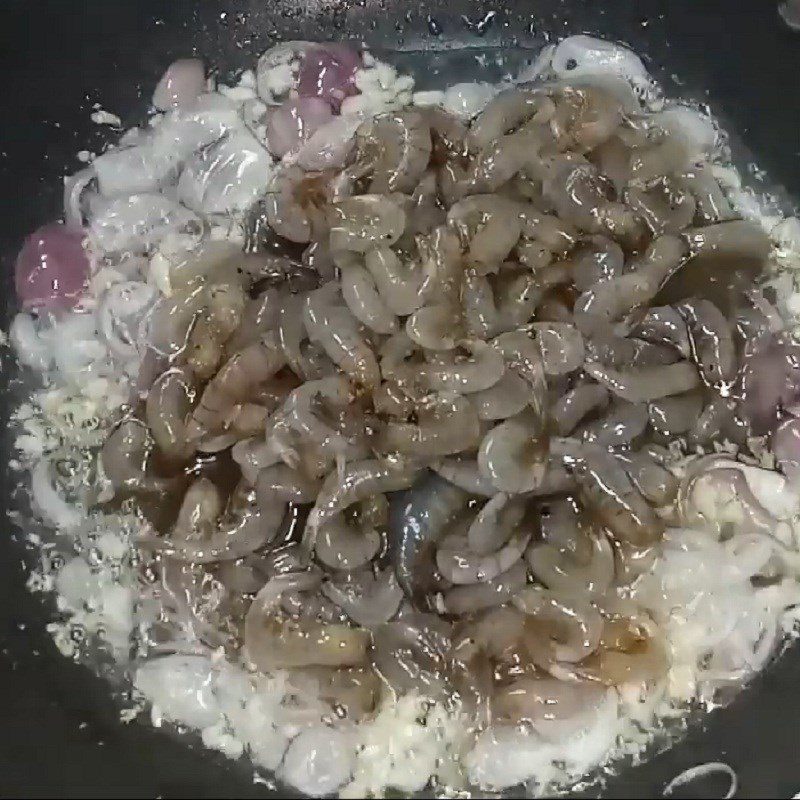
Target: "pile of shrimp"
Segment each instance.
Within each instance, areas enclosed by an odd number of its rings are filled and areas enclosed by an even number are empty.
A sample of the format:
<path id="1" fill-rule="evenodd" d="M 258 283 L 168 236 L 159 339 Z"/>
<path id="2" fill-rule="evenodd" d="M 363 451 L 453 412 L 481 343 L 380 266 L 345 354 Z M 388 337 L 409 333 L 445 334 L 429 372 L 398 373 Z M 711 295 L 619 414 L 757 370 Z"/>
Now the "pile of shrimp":
<path id="1" fill-rule="evenodd" d="M 688 452 L 724 440 L 743 447 L 773 432 L 796 393 L 796 354 L 767 295 L 754 287 L 771 247 L 759 226 L 736 217 L 705 161 L 676 132 L 602 88 L 551 82 L 505 89 L 468 123 L 434 107 L 408 107 L 361 123 L 343 168 L 309 172 L 285 160 L 265 200 L 256 207 L 249 252 L 229 243 L 206 242 L 170 262 L 171 295 L 159 298 L 148 318 L 148 352 L 139 376 L 139 403 L 106 440 L 100 459 L 104 504 L 137 510 L 148 526 L 140 541 L 142 578 L 162 606 L 149 631 L 152 647 L 170 650 L 186 632 L 266 673 L 283 669 L 312 682 L 340 719 L 365 719 L 387 691 L 458 700 L 475 730 L 524 723 L 546 738 L 569 731 L 616 686 L 658 683 L 670 667 L 663 627 L 631 588 L 658 558 L 665 530 L 702 525 L 704 513 L 670 468 L 671 447 L 677 442 Z M 717 480 L 737 479 L 738 498 L 767 534 L 775 520 L 748 488 L 733 458 L 719 455 L 713 465 Z"/>

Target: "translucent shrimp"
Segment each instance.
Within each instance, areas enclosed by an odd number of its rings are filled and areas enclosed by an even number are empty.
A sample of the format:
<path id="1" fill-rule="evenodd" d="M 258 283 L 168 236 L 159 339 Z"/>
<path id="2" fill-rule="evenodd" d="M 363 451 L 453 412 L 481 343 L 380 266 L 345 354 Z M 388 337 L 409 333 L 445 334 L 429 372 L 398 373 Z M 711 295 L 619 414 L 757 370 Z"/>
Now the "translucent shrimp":
<path id="1" fill-rule="evenodd" d="M 261 341 L 251 345 L 233 355 L 223 366 L 205 388 L 188 425 L 187 433 L 190 441 L 197 441 L 213 433 L 219 433 L 224 429 L 226 416 L 230 413 L 234 405 L 247 401 L 257 385 L 275 374 L 285 363 L 285 358 L 274 337 L 266 337 Z"/>
<path id="2" fill-rule="evenodd" d="M 466 138 L 466 146 L 473 151 L 481 150 L 502 135 L 529 121 L 535 124 L 547 122 L 555 111 L 555 106 L 546 94 L 523 90 L 512 89 L 500 93 L 488 103 L 472 123 Z"/>
<path id="3" fill-rule="evenodd" d="M 466 250 L 466 263 L 476 269 L 481 274 L 495 271 L 499 265 L 508 255 L 520 237 L 521 227 L 517 204 L 501 196 L 490 194 L 484 195 L 476 194 L 463 199 L 451 207 L 447 215 L 447 222 L 457 231 Z"/>
<path id="4" fill-rule="evenodd" d="M 355 319 L 347 308 L 340 301 L 339 289 L 336 282 L 331 282 L 307 296 L 303 310 L 303 320 L 309 337 L 320 344 L 332 361 L 355 380 L 368 387 L 376 387 L 380 381 L 380 372 L 375 355 L 360 333 Z"/>
<path id="5" fill-rule="evenodd" d="M 357 133 L 358 158 L 372 165 L 372 176 L 369 191 L 373 193 L 400 192 L 410 193 L 415 189 L 428 164 L 432 148 L 430 129 L 422 114 L 416 111 L 404 111 L 393 114 L 377 117 L 362 124 Z"/>
<path id="6" fill-rule="evenodd" d="M 467 398 L 451 394 L 438 394 L 428 398 L 418 407 L 417 423 L 388 422 L 378 436 L 379 447 L 384 452 L 395 452 L 405 455 L 425 459 L 457 453 L 474 448 L 480 440 L 480 426 L 476 411 Z"/>
<path id="7" fill-rule="evenodd" d="M 543 480 L 547 464 L 548 444 L 543 419 L 535 410 L 529 408 L 497 425 L 483 437 L 478 452 L 478 464 L 482 475 L 502 492 L 517 494 L 534 490 Z"/>
<path id="8" fill-rule="evenodd" d="M 525 502 L 502 492 L 497 492 L 480 510 L 470 525 L 467 532 L 467 540 L 469 548 L 476 555 L 485 555 L 497 551 L 506 543 L 522 521 L 525 513 Z"/>
<path id="9" fill-rule="evenodd" d="M 174 367 L 161 375 L 152 386 L 147 397 L 145 409 L 145 418 L 159 450 L 169 460 L 181 461 L 189 457 L 194 451 L 194 445 L 188 441 L 187 426 L 196 390 L 193 375 L 185 369 Z"/>
<path id="10" fill-rule="evenodd" d="M 488 344 L 479 340 L 460 343 L 462 348 L 470 353 L 469 357 L 440 356 L 432 363 L 419 365 L 403 364 L 383 373 L 388 377 L 393 378 L 402 384 L 417 385 L 436 392 L 452 392 L 460 394 L 468 394 L 485 390 L 497 383 L 506 371 L 502 354 Z"/>
<path id="11" fill-rule="evenodd" d="M 365 258 L 365 265 L 375 283 L 378 293 L 385 304 L 395 315 L 405 316 L 411 314 L 421 306 L 423 301 L 421 294 L 424 277 L 421 266 L 413 261 L 403 262 L 397 254 L 389 247 L 380 246 L 367 251 Z"/>
<path id="12" fill-rule="evenodd" d="M 393 312 L 388 308 L 376 287 L 373 277 L 356 254 L 348 252 L 337 256 L 335 260 L 341 275 L 341 290 L 344 301 L 355 318 L 377 333 L 390 334 L 398 331 L 398 321 Z"/>
<path id="13" fill-rule="evenodd" d="M 519 529 L 498 549 L 487 554 L 479 555 L 471 551 L 465 537 L 456 535 L 445 537 L 437 550 L 436 559 L 438 568 L 444 578 L 456 585 L 467 585 L 494 580 L 497 576 L 511 568 L 522 556 L 531 537 L 531 532 Z"/>
<path id="14" fill-rule="evenodd" d="M 592 362 L 587 362 L 584 366 L 585 372 L 619 397 L 632 403 L 647 403 L 664 397 L 686 393 L 700 386 L 700 379 L 696 368 L 687 362 L 681 362 L 661 366 L 640 368 L 623 371 L 614 369 Z"/>
<path id="15" fill-rule="evenodd" d="M 388 196 L 377 194 L 365 194 L 343 199 L 331 205 L 330 247 L 332 251 L 349 250 L 363 253 L 377 246 L 391 246 L 399 239 L 405 229 L 406 215 L 401 205 Z"/>

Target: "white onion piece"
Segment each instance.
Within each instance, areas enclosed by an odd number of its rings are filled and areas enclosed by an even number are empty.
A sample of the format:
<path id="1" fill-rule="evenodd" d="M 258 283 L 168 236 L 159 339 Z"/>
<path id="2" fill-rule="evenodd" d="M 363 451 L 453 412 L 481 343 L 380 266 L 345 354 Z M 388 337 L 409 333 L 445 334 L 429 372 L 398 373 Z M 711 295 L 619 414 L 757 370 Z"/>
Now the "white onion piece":
<path id="1" fill-rule="evenodd" d="M 50 461 L 43 459 L 36 464 L 31 473 L 31 488 L 33 499 L 46 520 L 58 528 L 71 528 L 80 524 L 85 512 L 78 507 L 68 504 L 57 492 L 52 483 L 50 472 Z"/>
<path id="2" fill-rule="evenodd" d="M 93 314 L 81 313 L 64 314 L 54 328 L 47 332 L 51 334 L 51 347 L 56 367 L 66 376 L 77 377 L 78 374 L 90 369 L 94 363 L 106 358 L 106 349 L 97 337 L 95 318 Z"/>
<path id="3" fill-rule="evenodd" d="M 279 771 L 280 777 L 296 788 L 305 795 L 312 797 L 319 797 L 332 794 L 351 777 L 355 764 L 355 752 L 352 739 L 346 732 L 322 725 L 302 731 L 290 744 Z"/>
<path id="4" fill-rule="evenodd" d="M 216 144 L 202 151 L 189 160 L 178 182 L 178 198 L 187 206 L 196 211 L 208 214 L 227 214 L 246 210 L 266 192 L 272 174 L 272 161 L 268 153 L 253 135 L 246 131 L 235 131 Z"/>
<path id="5" fill-rule="evenodd" d="M 138 330 L 144 314 L 157 297 L 157 290 L 152 285 L 136 281 L 113 284 L 106 292 L 100 302 L 97 313 L 100 332 L 112 351 L 122 357 L 131 358 L 137 355 Z"/>
<path id="6" fill-rule="evenodd" d="M 160 110 L 166 110 L 187 105 L 196 100 L 204 91 L 206 87 L 204 64 L 200 59 L 177 59 L 170 65 L 160 79 L 153 94 L 152 101 L 154 106 Z"/>
<path id="7" fill-rule="evenodd" d="M 84 222 L 81 204 L 82 195 L 88 186 L 96 177 L 96 173 L 93 167 L 88 167 L 72 175 L 64 177 L 64 217 L 67 225 L 74 228 L 79 228 L 83 226 Z"/>
<path id="8" fill-rule="evenodd" d="M 354 144 L 356 130 L 364 120 L 357 114 L 344 114 L 334 118 L 317 129 L 300 149 L 297 155 L 297 164 L 307 170 L 321 170 L 342 167 Z"/>
<path id="9" fill-rule="evenodd" d="M 42 372 L 48 369 L 52 361 L 52 355 L 50 347 L 39 336 L 33 319 L 29 314 L 22 312 L 16 315 L 10 327 L 9 337 L 18 359 L 22 364 Z"/>
<path id="10" fill-rule="evenodd" d="M 97 179 L 100 193 L 106 197 L 110 197 L 155 191 L 177 173 L 181 155 L 179 151 L 153 148 L 151 141 L 147 139 L 144 143 L 131 147 L 111 149 L 94 160 L 93 166 Z"/>
<path id="11" fill-rule="evenodd" d="M 139 144 L 144 145 L 147 141 L 153 152 L 153 159 L 172 159 L 184 160 L 196 151 L 211 144 L 233 130 L 245 128 L 236 103 L 217 92 L 203 95 L 188 108 L 175 110 L 163 116 L 148 138 Z"/>
<path id="12" fill-rule="evenodd" d="M 150 194 L 138 194 L 133 196 L 111 199 L 95 198 L 90 211 L 89 238 L 95 249 L 106 252 L 128 251 L 142 254 L 157 244 L 170 233 L 191 232 L 199 236 L 203 230 L 200 219 L 192 212 L 164 195 Z"/>

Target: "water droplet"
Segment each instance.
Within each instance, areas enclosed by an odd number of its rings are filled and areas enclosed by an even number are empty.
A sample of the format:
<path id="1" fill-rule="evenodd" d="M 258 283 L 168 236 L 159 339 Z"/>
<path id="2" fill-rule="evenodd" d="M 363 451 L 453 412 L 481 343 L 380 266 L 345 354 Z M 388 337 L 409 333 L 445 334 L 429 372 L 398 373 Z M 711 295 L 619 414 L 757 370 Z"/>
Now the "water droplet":
<path id="1" fill-rule="evenodd" d="M 442 27 L 436 19 L 429 14 L 426 19 L 427 25 L 429 31 L 432 35 L 437 36 L 441 35 L 442 31 Z"/>
<path id="2" fill-rule="evenodd" d="M 497 15 L 497 11 L 491 10 L 486 13 L 480 20 L 474 20 L 465 15 L 462 15 L 462 20 L 468 29 L 475 31 L 478 36 L 483 36 L 488 29 L 492 24 Z"/>

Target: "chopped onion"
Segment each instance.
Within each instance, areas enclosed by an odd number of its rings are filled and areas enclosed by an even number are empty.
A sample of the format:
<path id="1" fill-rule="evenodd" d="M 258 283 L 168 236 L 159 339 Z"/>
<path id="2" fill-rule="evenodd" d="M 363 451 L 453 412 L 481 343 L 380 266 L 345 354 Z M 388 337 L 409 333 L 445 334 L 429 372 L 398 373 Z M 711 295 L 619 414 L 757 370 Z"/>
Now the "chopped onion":
<path id="1" fill-rule="evenodd" d="M 159 81 L 154 92 L 152 100 L 154 106 L 160 110 L 166 110 L 187 105 L 196 100 L 206 89 L 204 64 L 200 59 L 178 59 L 169 66 Z"/>
<path id="2" fill-rule="evenodd" d="M 65 309 L 73 306 L 84 288 L 89 272 L 89 262 L 82 245 L 84 234 L 82 230 L 57 223 L 49 223 L 39 228 L 26 239 L 17 257 L 15 267 L 15 287 L 18 298 L 25 309 Z"/>

